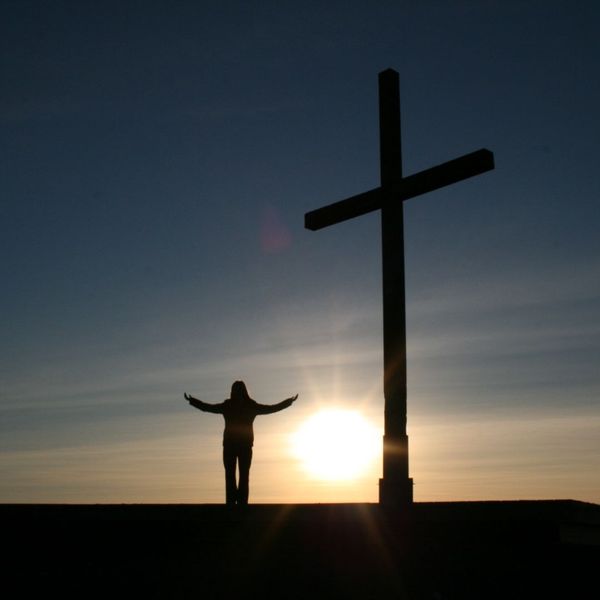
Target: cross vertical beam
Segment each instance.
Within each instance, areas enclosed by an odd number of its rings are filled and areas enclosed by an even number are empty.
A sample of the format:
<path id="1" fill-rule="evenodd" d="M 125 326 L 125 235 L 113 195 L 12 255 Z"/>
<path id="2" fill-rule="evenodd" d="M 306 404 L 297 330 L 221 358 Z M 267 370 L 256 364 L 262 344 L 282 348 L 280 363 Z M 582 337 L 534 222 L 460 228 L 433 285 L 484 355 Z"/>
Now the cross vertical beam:
<path id="1" fill-rule="evenodd" d="M 384 399 L 383 477 L 379 483 L 379 501 L 383 504 L 406 504 L 413 501 L 413 481 L 409 478 L 408 457 L 408 438 L 406 433 L 407 411 L 406 317 L 405 312 L 405 281 L 403 201 L 394 201 L 394 190 L 402 181 L 402 164 L 399 83 L 398 73 L 390 69 L 379 73 L 380 164 L 380 176 L 383 199 L 381 210 L 383 296 L 383 350 L 384 372 Z"/>

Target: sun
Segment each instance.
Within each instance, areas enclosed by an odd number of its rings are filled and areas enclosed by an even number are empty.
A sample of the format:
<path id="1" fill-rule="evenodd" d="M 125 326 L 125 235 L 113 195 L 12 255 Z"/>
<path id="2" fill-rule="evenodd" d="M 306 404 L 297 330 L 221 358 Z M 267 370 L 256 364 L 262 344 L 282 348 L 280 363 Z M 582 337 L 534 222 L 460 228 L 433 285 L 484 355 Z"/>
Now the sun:
<path id="1" fill-rule="evenodd" d="M 339 409 L 320 410 L 307 419 L 292 436 L 292 451 L 296 458 L 300 460 L 305 471 L 314 478 L 331 481 L 339 481 L 356 479 L 368 471 L 376 457 L 381 455 L 381 435 L 377 428 L 357 412 Z"/>

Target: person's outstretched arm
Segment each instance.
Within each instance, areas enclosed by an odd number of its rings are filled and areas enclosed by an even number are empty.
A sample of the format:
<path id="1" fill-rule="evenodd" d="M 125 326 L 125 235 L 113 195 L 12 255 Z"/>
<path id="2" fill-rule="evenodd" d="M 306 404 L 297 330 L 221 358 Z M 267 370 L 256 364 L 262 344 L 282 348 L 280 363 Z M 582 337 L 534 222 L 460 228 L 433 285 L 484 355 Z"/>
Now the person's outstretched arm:
<path id="1" fill-rule="evenodd" d="M 290 398 L 284 400 L 278 403 L 271 405 L 256 404 L 257 410 L 257 414 L 261 415 L 274 413 L 282 410 L 289 407 L 295 402 L 298 397 L 298 393 L 296 395 Z"/>
<path id="2" fill-rule="evenodd" d="M 222 414 L 223 410 L 223 403 L 215 404 L 210 404 L 202 401 L 184 392 L 184 397 L 190 404 L 196 408 L 205 412 L 209 412 L 218 414 Z"/>

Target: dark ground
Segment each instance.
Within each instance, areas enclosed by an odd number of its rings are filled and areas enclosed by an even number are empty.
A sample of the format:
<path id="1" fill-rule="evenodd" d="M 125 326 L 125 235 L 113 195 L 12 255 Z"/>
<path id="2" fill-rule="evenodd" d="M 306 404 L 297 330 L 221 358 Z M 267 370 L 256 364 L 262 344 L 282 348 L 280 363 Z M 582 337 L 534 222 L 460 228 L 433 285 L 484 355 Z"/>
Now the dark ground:
<path id="1" fill-rule="evenodd" d="M 231 509 L 222 505 L 0 505 L 6 587 L 12 580 L 17 586 L 16 598 L 28 595 L 68 597 L 215 598 L 362 598 L 458 599 L 469 598 L 597 598 L 600 586 L 600 506 L 574 501 L 525 501 L 513 502 L 415 503 L 409 512 L 385 509 L 373 504 L 306 505 L 253 505 Z"/>

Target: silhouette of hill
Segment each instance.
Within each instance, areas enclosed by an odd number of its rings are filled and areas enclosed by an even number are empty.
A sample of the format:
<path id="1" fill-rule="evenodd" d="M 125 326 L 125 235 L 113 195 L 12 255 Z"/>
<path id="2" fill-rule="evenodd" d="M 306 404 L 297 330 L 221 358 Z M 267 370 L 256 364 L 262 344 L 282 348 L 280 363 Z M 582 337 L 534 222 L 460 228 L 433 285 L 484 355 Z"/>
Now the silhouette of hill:
<path id="1" fill-rule="evenodd" d="M 408 513 L 369 504 L 307 505 L 251 505 L 243 508 L 220 505 L 0 505 L 4 546 L 8 551 L 3 566 L 22 596 L 30 593 L 68 597 L 112 597 L 128 595 L 145 598 L 396 598 L 424 599 L 590 597 L 587 591 L 595 588 L 600 554 L 600 506 L 567 500 L 550 501 L 415 503 Z"/>

